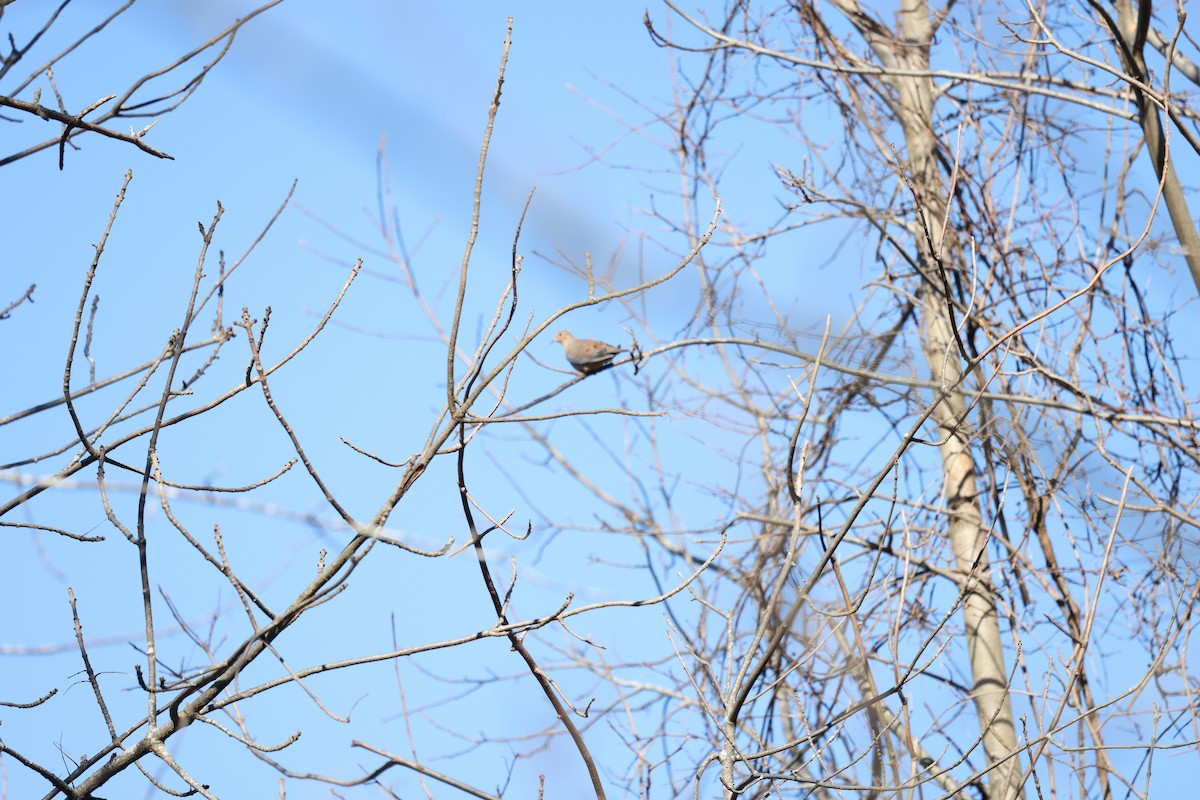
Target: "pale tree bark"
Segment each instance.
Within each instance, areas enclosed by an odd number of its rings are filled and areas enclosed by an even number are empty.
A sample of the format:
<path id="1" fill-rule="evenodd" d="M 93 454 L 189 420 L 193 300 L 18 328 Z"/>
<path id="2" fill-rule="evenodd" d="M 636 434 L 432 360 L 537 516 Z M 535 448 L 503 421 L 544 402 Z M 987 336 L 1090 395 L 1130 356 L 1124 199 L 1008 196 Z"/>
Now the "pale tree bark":
<path id="1" fill-rule="evenodd" d="M 557 740 L 563 776 L 549 775 L 538 797 L 975 798 L 1156 796 L 1162 760 L 1195 758 L 1199 678 L 1189 660 L 1200 582 L 1169 554 L 1200 527 L 1200 451 L 1194 381 L 1173 343 L 1179 301 L 1143 294 L 1173 254 L 1148 242 L 1161 199 L 1127 185 L 1144 166 L 1133 90 L 1119 67 L 1086 84 L 1065 70 L 1046 30 L 1079 33 L 1074 9 L 1007 29 L 1035 33 L 996 43 L 994 8 L 908 2 L 889 23 L 871 3 L 790 1 L 767 9 L 739 0 L 706 17 L 669 5 L 682 52 L 675 105 L 638 130 L 664 134 L 683 208 L 657 194 L 644 266 L 596 271 L 586 253 L 547 259 L 572 295 L 547 316 L 527 315 L 518 222 L 506 270 L 483 268 L 470 255 L 492 216 L 480 190 L 504 72 L 497 76 L 476 178 L 470 237 L 453 291 L 425 294 L 445 268 L 407 251 L 381 145 L 377 250 L 365 270 L 354 263 L 361 239 L 345 233 L 345 293 L 384 273 L 405 300 L 357 330 L 393 329 L 439 348 L 437 368 L 424 372 L 401 351 L 412 413 L 388 397 L 376 424 L 387 436 L 347 445 L 382 473 L 370 516 L 354 516 L 337 480 L 356 480 L 289 411 L 341 379 L 362 398 L 359 377 L 396 362 L 361 361 L 338 375 L 307 373 L 315 391 L 290 391 L 278 371 L 304 369 L 293 359 L 332 321 L 341 293 L 309 337 L 283 343 L 245 311 L 235 326 L 222 321 L 247 266 L 197 270 L 195 307 L 155 360 L 82 380 L 96 310 L 91 273 L 111 271 L 103 234 L 78 303 L 71 356 L 44 403 L 0 415 L 0 428 L 66 410 L 70 426 L 0 469 L 19 489 L 0 502 L 0 529 L 66 537 L 76 550 L 129 539 L 141 582 L 110 588 L 146 599 L 136 687 L 118 693 L 109 678 L 129 665 L 83 637 L 97 590 L 76 584 L 70 600 L 88 692 L 32 693 L 6 685 L 0 704 L 32 717 L 75 720 L 89 747 L 61 745 L 69 766 L 29 756 L 41 744 L 28 726 L 0 741 L 0 757 L 52 796 L 110 795 L 156 757 L 171 768 L 166 791 L 228 797 L 228 771 L 200 761 L 214 739 L 293 782 L 324 783 L 341 796 L 410 796 L 414 777 L 478 798 L 509 796 Z M 211 547 L 195 535 L 222 496 L 253 499 L 294 465 L 308 476 L 312 502 L 258 503 L 263 529 L 287 515 L 338 544 L 309 570 L 259 587 L 272 564 L 248 563 L 215 525 Z M 287 466 L 244 487 L 199 486 L 167 449 L 176 441 L 233 457 L 220 441 L 180 440 L 195 417 L 254 394 L 245 422 L 281 431 Z M 386 706 L 371 665 L 395 667 L 396 728 L 336 735 L 373 755 L 364 767 L 353 754 L 321 770 L 294 743 L 317 736 L 285 693 L 302 687 L 324 712 L 324 688 L 372 690 L 372 715 Z M 165 594 L 184 642 L 142 587 L 186 584 L 237 596 L 206 634 Z M 435 578 L 436 590 L 396 608 L 387 644 L 341 598 L 348 586 L 388 598 L 415 576 Z M 610 371 L 576 375 L 548 337 L 559 326 L 628 346 Z M 29 501 L 66 496 L 85 476 L 109 527 L 75 530 Z M 462 512 L 436 518 L 438 541 L 410 540 L 421 497 L 450 471 Z M 747 162 L 726 155 L 749 142 L 783 144 L 755 166 L 754 202 L 734 182 L 727 204 L 714 198 Z M 489 692 L 504 711 L 528 687 L 534 711 L 464 731 Z M 528 571 L 555 545 L 572 558 L 544 571 L 554 597 L 535 599 Z M 413 662 L 442 652 L 444 670 L 421 666 L 448 694 L 401 684 Z M 1116 64 L 1107 36 L 1086 25 L 1071 44 Z M 176 536 L 212 569 L 160 557 Z M 68 579 L 108 577 L 110 564 L 77 558 Z M 1105 172 L 1062 140 L 1106 148 Z M 464 743 L 450 759 L 431 757 L 446 731 Z M 454 554 L 469 548 L 475 557 L 463 586 Z M 433 636 L 406 627 L 434 609 Z M 197 646 L 204 666 L 170 667 Z M 333 621 L 354 644 L 322 641 Z M 0 310 L 18 320 L 31 309 L 16 299 Z M 479 597 L 452 618 L 448 598 Z M 831 312 L 833 285 L 854 298 Z M 591 620 L 620 614 L 617 635 Z M 5 652 L 42 657 L 35 641 Z M 1171 118 L 1198 119 L 1179 98 Z M 763 122 L 776 140 L 745 135 Z M 549 389 L 556 363 L 569 377 Z M 116 395 L 118 381 L 148 382 Z M 323 649 L 293 651 L 301 638 Z"/>
<path id="2" fill-rule="evenodd" d="M 1103 36 L 1058 5 L 1014 21 L 988 5 L 905 3 L 897 10 L 851 1 L 686 5 L 667 0 L 667 20 L 646 20 L 652 38 L 677 52 L 682 77 L 664 122 L 681 180 L 682 210 L 646 212 L 683 239 L 701 202 L 731 179 L 725 239 L 701 255 L 693 318 L 646 350 L 652 361 L 666 355 L 682 390 L 646 380 L 645 398 L 746 438 L 727 446 L 736 481 L 707 485 L 731 504 L 732 551 L 696 593 L 707 609 L 678 627 L 677 653 L 687 676 L 662 695 L 680 717 L 691 701 L 699 710 L 686 729 L 697 775 L 671 783 L 675 795 L 863 797 L 1107 797 L 1140 779 L 1108 754 L 1116 747 L 1157 747 L 1155 736 L 1131 735 L 1102 710 L 1137 693 L 1093 662 L 1127 645 L 1098 646 L 1133 613 L 1152 633 L 1145 663 L 1158 664 L 1193 624 L 1175 613 L 1200 591 L 1193 577 L 1139 567 L 1132 508 L 1146 527 L 1195 524 L 1190 476 L 1198 459 L 1187 382 L 1173 353 L 1169 308 L 1145 300 L 1143 260 L 1169 265 L 1171 252 L 1154 246 L 1161 195 L 1134 184 L 1142 167 L 1134 90 Z M 683 560 L 705 532 L 673 497 L 671 507 L 615 501 L 603 524 Z M 852 309 L 839 308 L 843 336 L 818 334 L 831 288 L 857 267 L 866 274 Z M 755 205 L 743 193 L 751 160 L 765 157 L 789 194 L 771 209 L 780 181 L 755 184 Z M 662 320 L 631 305 L 627 310 L 653 337 Z M 677 742 L 677 718 L 646 737 Z M 655 435 L 656 465 L 673 459 L 661 431 Z M 1102 67 L 1075 71 L 1071 46 Z M 1173 94 L 1173 116 L 1194 121 L 1197 114 Z M 1111 584 L 1133 571 L 1142 576 L 1138 588 Z M 1165 88 L 1147 88 L 1150 103 L 1162 108 Z M 1171 607 L 1150 587 L 1170 583 Z M 633 477 L 647 498 L 659 488 Z M 1071 47 L 1053 42 L 1056 27 Z"/>
<path id="3" fill-rule="evenodd" d="M 898 17 L 899 29 L 893 34 L 852 0 L 834 0 L 834 4 L 868 41 L 879 60 L 888 69 L 885 80 L 896 91 L 893 112 L 903 128 L 906 156 L 900 177 L 910 183 L 915 205 L 910 232 L 918 248 L 918 266 L 924 282 L 920 290 L 920 325 L 923 349 L 931 376 L 944 387 L 943 401 L 932 411 L 940 436 L 938 445 L 942 466 L 946 527 L 961 579 L 963 619 L 973 683 L 972 693 L 989 768 L 989 797 L 1009 799 L 1022 796 L 1022 779 L 1012 706 L 1008 697 L 1008 678 L 987 549 L 988 538 L 980 507 L 980 496 L 966 402 L 958 387 L 964 382 L 967 354 L 963 349 L 954 318 L 948 271 L 970 272 L 966 249 L 961 247 L 948 222 L 948 194 L 936 158 L 938 140 L 933 127 L 934 84 L 929 74 L 929 52 L 935 30 L 929 6 L 921 0 L 903 0 Z"/>

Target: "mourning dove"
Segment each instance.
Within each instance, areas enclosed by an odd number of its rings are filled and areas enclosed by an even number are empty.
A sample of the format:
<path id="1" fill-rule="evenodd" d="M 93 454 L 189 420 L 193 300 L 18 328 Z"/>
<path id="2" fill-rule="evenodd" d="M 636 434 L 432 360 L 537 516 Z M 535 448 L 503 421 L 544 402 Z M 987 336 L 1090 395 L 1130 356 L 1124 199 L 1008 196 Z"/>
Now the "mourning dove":
<path id="1" fill-rule="evenodd" d="M 554 335 L 554 341 L 563 343 L 566 358 L 575 369 L 584 374 L 592 374 L 609 367 L 614 357 L 625 350 L 593 339 L 576 339 L 569 331 L 561 330 Z"/>

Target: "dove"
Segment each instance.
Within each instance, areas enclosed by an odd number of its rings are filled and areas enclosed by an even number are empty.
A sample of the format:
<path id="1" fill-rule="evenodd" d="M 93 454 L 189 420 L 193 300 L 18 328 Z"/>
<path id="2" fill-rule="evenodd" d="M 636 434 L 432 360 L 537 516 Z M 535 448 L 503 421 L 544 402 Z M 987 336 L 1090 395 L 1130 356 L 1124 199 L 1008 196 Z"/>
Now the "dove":
<path id="1" fill-rule="evenodd" d="M 610 366 L 613 359 L 625 349 L 590 339 L 576 339 L 569 331 L 561 330 L 554 335 L 554 341 L 563 343 L 566 359 L 576 370 L 586 375 L 598 372 Z"/>

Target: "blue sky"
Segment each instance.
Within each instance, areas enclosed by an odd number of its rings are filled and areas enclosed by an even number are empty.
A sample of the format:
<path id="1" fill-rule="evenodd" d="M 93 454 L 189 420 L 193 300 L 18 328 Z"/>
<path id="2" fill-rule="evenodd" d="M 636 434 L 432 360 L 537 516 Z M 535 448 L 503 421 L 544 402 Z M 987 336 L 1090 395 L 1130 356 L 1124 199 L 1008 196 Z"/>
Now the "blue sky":
<path id="1" fill-rule="evenodd" d="M 52 150 L 0 170 L 10 201 L 0 221 L 7 265 L 0 267 L 0 301 L 37 282 L 35 300 L 1 328 L 3 372 L 10 375 L 0 415 L 60 394 L 67 330 L 89 262 L 127 168 L 135 174 L 101 263 L 94 294 L 101 298 L 94 349 L 99 377 L 155 355 L 179 322 L 199 250 L 196 222 L 209 225 L 219 200 L 225 208 L 215 244 L 231 262 L 247 248 L 297 181 L 294 201 L 225 292 L 225 322 L 272 307 L 267 352 L 277 358 L 309 331 L 344 281 L 346 267 L 361 256 L 368 271 L 349 292 L 333 324 L 273 386 L 282 406 L 341 497 L 361 517 L 372 513 L 396 473 L 350 451 L 340 437 L 397 462 L 421 446 L 444 389 L 442 355 L 385 257 L 376 231 L 377 151 L 385 138 L 396 211 L 422 287 L 434 299 L 456 277 L 469 222 L 476 161 L 509 14 L 515 18 L 513 44 L 486 179 L 483 222 L 464 332 L 476 334 L 506 280 L 513 232 L 529 191 L 537 190 L 522 236 L 522 311 L 535 321 L 585 294 L 582 282 L 550 262 L 591 258 L 621 284 L 672 265 L 677 244 L 646 208 L 676 209 L 678 183 L 662 124 L 652 121 L 676 91 L 669 53 L 653 45 L 642 26 L 643 3 L 448 3 L 337 4 L 290 0 L 245 27 L 230 54 L 182 108 L 160 120 L 148 139 L 176 159 L 162 162 L 114 141 L 84 137 L 60 173 Z M 64 490 L 29 503 L 27 520 L 104 533 L 107 542 L 91 550 L 48 537 L 14 536 L 4 556 L 23 567 L 0 586 L 0 604 L 24 613 L 6 616 L 0 641 L 62 646 L 60 655 L 0 658 L 0 683 L 26 701 L 77 672 L 65 587 L 74 587 L 96 657 L 118 703 L 141 703 L 131 683 L 140 615 L 135 562 L 88 492 Z M 552 610 L 571 591 L 580 602 L 651 595 L 637 545 L 605 531 L 589 497 L 537 448 L 498 430 L 472 456 L 473 493 L 489 511 L 535 522 L 534 540 L 522 548 L 494 535 L 497 572 L 507 578 L 507 554 L 520 553 L 517 607 L 523 617 Z M 386 551 L 373 553 L 336 606 L 319 609 L 281 644 L 293 666 L 387 649 L 394 615 L 401 641 L 417 644 L 491 623 L 471 554 L 433 563 Z M 85 52 L 55 71 L 70 108 L 81 107 L 215 34 L 252 2 L 142 2 Z M 707 492 L 701 481 L 741 478 L 725 472 L 742 440 L 718 431 L 700 439 L 675 421 L 633 422 L 599 417 L 548 424 L 548 436 L 618 498 L 634 504 L 640 488 L 627 478 L 651 436 L 670 439 L 675 455 L 706 473 L 678 490 L 696 515 L 727 516 L 729 499 Z M 291 451 L 257 396 L 243 395 L 182 434 L 163 435 L 163 463 L 183 482 L 243 485 L 281 468 Z M 228 549 L 265 597 L 284 602 L 313 573 L 320 549 L 335 551 L 345 535 L 272 515 L 180 501 L 176 508 L 200 536 L 220 524 Z M 771 277 L 797 327 L 843 322 L 873 254 L 856 252 L 856 239 L 793 233 L 784 257 L 828 264 L 805 278 L 785 269 Z M 296 692 L 246 704 L 258 736 L 275 741 L 304 726 L 288 763 L 346 775 L 375 757 L 334 762 L 349 735 Z M 49 715 L 4 715 L 5 740 L 21 739 L 41 762 L 57 763 L 56 747 L 75 757 L 105 738 L 87 686 L 76 678 Z M 761 189 L 773 163 L 803 158 L 784 133 L 764 130 L 730 142 L 723 205 L 732 219 L 771 219 L 783 193 Z M 317 691 L 339 714 L 355 707 L 354 736 L 406 749 L 392 664 L 358 668 L 352 681 L 319 681 Z M 213 609 L 235 610 L 218 632 L 237 641 L 236 601 L 154 513 L 165 587 L 190 623 L 203 627 Z M 522 673 L 506 643 L 495 641 L 422 657 L 400 667 L 410 710 L 465 689 L 429 678 Z M 419 547 L 437 547 L 451 535 L 465 542 L 450 460 L 434 465 L 392 521 L 396 534 Z M 523 715 L 529 729 L 550 723 L 547 707 L 526 682 L 498 681 L 475 692 L 465 712 L 438 707 L 422 718 L 475 735 Z M 177 744 L 198 773 L 222 777 L 221 797 L 272 791 L 274 773 L 232 753 L 218 737 L 187 730 Z M 668 621 L 652 614 L 635 631 L 626 611 L 591 616 L 581 633 L 607 643 L 614 661 L 662 648 Z M 502 773 L 504 747 L 478 751 L 429 724 L 420 752 L 451 772 Z M 576 757 L 560 741 L 515 773 L 514 793 L 533 796 L 536 771 L 548 772 L 561 798 L 583 784 Z M 41 452 L 70 439 L 64 413 L 0 428 L 0 454 Z M 622 343 L 631 315 L 614 304 L 578 311 L 562 324 L 576 333 Z M 649 293 L 644 308 L 664 337 L 684 324 L 694 299 L 691 285 Z M 262 501 L 331 519 L 298 468 L 256 496 Z M 553 409 L 614 406 L 630 388 L 602 374 L 555 398 Z M 523 361 L 510 390 L 514 403 L 538 396 L 563 382 L 563 374 Z M 164 640 L 164 661 L 196 667 L 205 656 L 178 633 Z M 212 391 L 245 369 L 245 343 L 227 344 Z M 27 120 L 4 131 L 13 142 L 53 135 L 58 126 Z M 25 797 L 42 783 L 9 764 L 8 796 Z M 80 31 L 96 23 L 93 6 L 72 4 L 63 28 Z M 560 367 L 561 349 L 546 336 L 532 347 L 536 358 Z M 19 33 L 35 3 L 6 8 L 3 23 Z M 80 403 L 90 419 L 101 419 L 119 392 Z M 770 319 L 750 293 L 742 313 L 747 327 Z M 138 796 L 144 783 L 132 774 L 107 796 Z M 325 796 L 323 788 L 292 782 L 289 797 Z M 593 734 L 606 747 L 615 737 L 599 725 Z M 121 514 L 131 514 L 131 495 L 118 493 Z M 447 320 L 447 294 L 434 304 Z M 850 430 L 869 447 L 877 437 Z"/>
<path id="2" fill-rule="evenodd" d="M 309 330 L 344 280 L 346 265 L 364 256 L 366 269 L 387 273 L 389 264 L 328 231 L 316 218 L 375 248 L 376 152 L 386 137 L 398 215 L 425 289 L 433 294 L 457 271 L 467 230 L 478 149 L 509 15 L 515 16 L 514 42 L 487 175 L 483 228 L 475 259 L 481 290 L 464 329 L 473 334 L 506 278 L 513 231 L 527 194 L 537 186 L 521 249 L 580 262 L 589 250 L 600 270 L 627 248 L 622 274 L 634 270 L 639 249 L 653 271 L 674 260 L 624 242 L 648 225 L 640 210 L 668 175 L 609 168 L 613 162 L 669 167 L 647 136 L 630 135 L 604 109 L 630 120 L 644 116 L 608 84 L 620 86 L 656 103 L 671 92 L 666 55 L 643 34 L 639 5 L 618 3 L 586 10 L 542 3 L 454 7 L 431 4 L 341 7 L 322 2 L 287 2 L 246 26 L 228 57 L 184 106 L 161 120 L 148 138 L 176 159 L 160 162 L 125 145 L 91 136 L 58 172 L 53 149 L 11 165 L 2 173 L 15 202 L 0 222 L 10 267 L 0 272 L 0 296 L 12 296 L 36 280 L 35 301 L 20 318 L 25 339 L 4 345 L 4 371 L 25 377 L 6 388 L 5 409 L 22 408 L 60 393 L 67 332 L 83 278 L 127 168 L 134 176 L 106 248 L 93 293 L 101 297 L 93 352 L 100 377 L 156 354 L 179 321 L 199 250 L 196 222 L 211 223 L 218 199 L 225 209 L 215 243 L 231 261 L 247 247 L 298 180 L 294 201 L 224 295 L 226 325 L 247 305 L 256 318 L 273 306 L 268 351 L 278 356 Z M 339 436 L 398 461 L 421 444 L 439 395 L 440 345 L 410 338 L 422 332 L 402 291 L 386 280 L 364 277 L 346 299 L 337 322 L 276 385 L 281 403 L 340 495 L 362 517 L 371 513 L 396 475 L 347 450 Z M 10 542 L 9 564 L 28 564 L 0 589 L 5 606 L 28 612 L 8 619 L 0 641 L 48 646 L 60 655 L 3 658 L 3 682 L 22 701 L 77 671 L 65 590 L 72 587 L 119 715 L 131 700 L 139 599 L 131 550 L 106 522 L 83 480 L 80 490 L 44 495 L 25 507 L 23 520 L 103 532 L 108 540 L 93 551 L 31 536 Z M 312 627 L 282 644 L 294 665 L 387 649 L 393 613 L 404 643 L 427 641 L 491 624 L 470 553 L 423 573 L 390 554 L 379 554 L 358 573 L 336 617 L 313 611 Z M 251 3 L 142 3 L 55 74 L 69 107 L 85 105 L 213 35 Z M 202 420 L 188 437 L 163 435 L 162 459 L 179 481 L 241 485 L 280 469 L 289 454 L 278 429 L 264 417 L 260 398 L 243 397 Z M 340 537 L 272 517 L 180 502 L 176 509 L 203 539 L 220 523 L 231 558 L 240 559 L 258 592 L 281 603 L 313 572 L 320 548 L 336 551 Z M 646 596 L 652 590 L 626 568 L 587 563 L 603 534 L 580 534 L 588 544 L 564 547 L 544 535 L 534 554 L 523 558 L 520 616 L 549 610 L 571 591 L 582 601 Z M 22 741 L 31 756 L 51 765 L 87 752 L 103 737 L 90 692 L 77 676 L 49 714 L 5 717 L 6 739 Z M 449 461 L 434 467 L 393 523 L 398 535 L 420 546 L 437 547 L 451 535 L 465 542 Z M 399 710 L 389 666 L 360 668 L 350 684 L 318 686 L 324 700 L 342 713 L 356 706 L 356 737 L 394 741 Z M 166 590 L 190 622 L 201 626 L 214 608 L 235 609 L 236 597 L 205 576 L 186 546 L 166 535 L 158 552 Z M 548 710 L 527 685 L 501 681 L 444 722 L 471 732 L 489 730 L 521 708 L 533 729 L 549 723 Z M 290 759 L 310 769 L 353 775 L 353 766 L 323 760 L 325 736 L 344 745 L 344 728 L 308 707 L 276 725 L 259 709 L 256 734 L 267 740 L 306 727 Z M 224 745 L 189 731 L 176 745 L 196 774 L 212 775 L 213 760 L 252 772 L 214 773 L 258 793 L 275 782 L 269 770 L 223 760 Z M 541 315 L 584 295 L 582 282 L 530 256 L 523 306 Z M 58 412 L 0 431 L 0 452 L 23 454 L 65 444 L 65 415 Z M 456 656 L 423 656 L 422 668 L 444 673 L 520 675 L 520 665 L 500 642 L 468 648 L 482 663 L 464 671 Z M 260 500 L 323 513 L 307 477 L 294 472 L 260 494 Z M 496 514 L 514 508 L 513 490 L 479 452 L 475 493 Z M 622 312 L 609 308 L 583 310 L 569 321 L 577 333 L 621 340 Z M 557 745 L 536 759 L 560 791 L 583 779 L 574 755 Z M 612 405 L 616 384 L 602 375 L 563 397 L 564 406 Z M 457 691 L 405 667 L 412 708 Z M 95 10 L 76 3 L 43 53 L 96 22 Z M 205 657 L 177 633 L 162 642 L 164 663 L 196 667 Z M 528 367 L 513 396 L 533 398 L 562 381 L 560 374 Z M 582 632 L 609 641 L 626 623 L 619 612 L 595 616 Z M 542 511 L 570 521 L 580 497 L 535 497 Z M 28 796 L 44 784 L 9 765 L 8 796 Z M 454 753 L 466 745 L 426 730 L 422 755 Z M 81 413 L 98 422 L 116 394 L 80 402 Z M 591 438 L 566 420 L 554 427 L 559 444 Z M 20 35 L 31 4 L 18 4 L 3 19 Z M 22 142 L 54 134 L 53 126 L 25 120 Z M 556 366 L 562 351 L 546 337 L 535 354 Z M 234 374 L 246 353 L 240 342 L 222 354 Z M 125 520 L 132 516 L 131 494 L 117 491 L 114 502 Z M 108 793 L 144 791 L 132 774 Z M 473 768 L 491 773 L 503 764 L 491 754 Z M 297 784 L 289 796 L 317 796 L 318 788 Z M 531 770 L 520 770 L 517 784 L 531 789 Z M 598 477 L 622 467 L 597 463 Z M 521 507 L 517 527 L 536 512 Z M 159 624 L 173 627 L 161 602 Z M 220 635 L 242 637 L 236 623 Z M 660 296 L 664 315 L 675 305 Z"/>

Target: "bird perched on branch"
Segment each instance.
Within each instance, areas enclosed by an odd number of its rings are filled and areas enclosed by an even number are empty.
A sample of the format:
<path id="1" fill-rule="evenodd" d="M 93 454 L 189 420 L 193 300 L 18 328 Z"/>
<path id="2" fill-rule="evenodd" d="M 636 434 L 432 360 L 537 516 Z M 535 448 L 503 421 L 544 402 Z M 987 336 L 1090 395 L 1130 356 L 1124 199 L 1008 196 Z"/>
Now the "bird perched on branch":
<path id="1" fill-rule="evenodd" d="M 593 339 L 576 339 L 569 331 L 561 330 L 554 335 L 554 341 L 563 343 L 566 358 L 575 369 L 584 374 L 592 374 L 600 371 L 610 366 L 616 355 L 626 351 L 622 348 L 614 346 Z"/>

